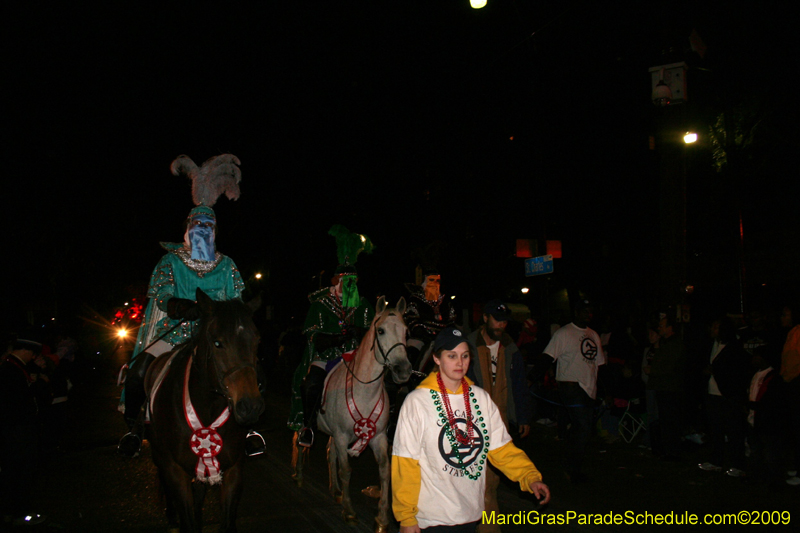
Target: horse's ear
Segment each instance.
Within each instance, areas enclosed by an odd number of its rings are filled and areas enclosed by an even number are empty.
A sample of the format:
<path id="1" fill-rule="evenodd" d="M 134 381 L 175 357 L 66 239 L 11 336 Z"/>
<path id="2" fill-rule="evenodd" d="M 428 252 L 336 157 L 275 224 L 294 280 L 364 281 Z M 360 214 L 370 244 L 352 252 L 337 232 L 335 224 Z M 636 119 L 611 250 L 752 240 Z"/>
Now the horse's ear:
<path id="1" fill-rule="evenodd" d="M 401 317 L 404 316 L 406 308 L 406 302 L 404 298 L 405 297 L 401 297 L 396 307 L 396 309 L 398 313 Z"/>
<path id="2" fill-rule="evenodd" d="M 381 296 L 378 301 L 376 307 L 376 316 L 378 316 L 382 314 L 386 308 L 387 304 L 384 296 Z"/>
<path id="3" fill-rule="evenodd" d="M 251 310 L 253 312 L 254 312 L 258 309 L 259 309 L 262 303 L 262 294 L 260 291 L 259 294 L 255 297 L 249 300 L 246 304 Z"/>
<path id="4" fill-rule="evenodd" d="M 210 315 L 212 311 L 213 304 L 213 300 L 203 291 L 198 287 L 196 290 L 196 300 L 199 307 L 203 315 Z"/>

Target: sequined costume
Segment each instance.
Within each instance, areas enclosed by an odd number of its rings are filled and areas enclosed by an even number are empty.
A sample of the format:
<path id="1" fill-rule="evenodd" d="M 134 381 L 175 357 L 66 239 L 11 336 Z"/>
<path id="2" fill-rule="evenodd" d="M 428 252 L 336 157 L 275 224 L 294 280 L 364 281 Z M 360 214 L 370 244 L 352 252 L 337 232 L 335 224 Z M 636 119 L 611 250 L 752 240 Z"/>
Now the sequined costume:
<path id="1" fill-rule="evenodd" d="M 240 273 L 233 260 L 217 251 L 213 261 L 192 260 L 190 250 L 182 243 L 161 243 L 161 246 L 168 251 L 159 262 L 152 273 L 147 294 L 149 300 L 142 325 L 139 330 L 131 361 L 131 366 L 137 356 L 155 340 L 175 326 L 181 323 L 181 319 L 172 319 L 167 316 L 167 303 L 173 297 L 194 300 L 197 287 L 202 290 L 213 299 L 219 301 L 240 298 L 245 285 Z M 170 344 L 177 345 L 191 339 L 197 326 L 194 321 L 186 321 L 162 339 Z M 119 409 L 124 413 L 124 391 Z"/>
<path id="2" fill-rule="evenodd" d="M 297 431 L 303 427 L 303 410 L 302 383 L 313 362 L 330 362 L 358 347 L 360 339 L 359 335 L 347 335 L 349 329 L 351 333 L 355 327 L 365 331 L 369 327 L 374 317 L 374 310 L 364 297 L 360 298 L 358 307 L 348 308 L 343 307 L 340 298 L 333 293 L 330 286 L 309 294 L 311 305 L 303 329 L 307 341 L 302 360 L 295 372 L 292 383 L 292 402 L 288 425 L 290 429 Z M 343 336 L 344 343 L 326 347 L 333 336 Z"/>
<path id="3" fill-rule="evenodd" d="M 409 293 L 408 306 L 404 315 L 404 319 L 409 330 L 410 340 L 410 345 L 418 351 L 424 353 L 424 349 L 439 333 L 444 328 L 455 324 L 456 314 L 450 300 L 446 298 L 444 294 L 440 294 L 436 300 L 427 300 L 423 289 L 420 285 L 406 283 L 406 288 Z M 416 359 L 412 362 L 416 369 L 417 356 L 410 353 L 408 357 Z"/>

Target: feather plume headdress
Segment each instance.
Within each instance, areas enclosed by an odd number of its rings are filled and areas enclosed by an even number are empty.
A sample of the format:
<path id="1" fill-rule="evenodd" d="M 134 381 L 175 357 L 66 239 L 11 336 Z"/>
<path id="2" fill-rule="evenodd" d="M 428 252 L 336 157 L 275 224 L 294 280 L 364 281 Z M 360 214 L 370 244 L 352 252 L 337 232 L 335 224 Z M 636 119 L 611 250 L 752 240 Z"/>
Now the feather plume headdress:
<path id="1" fill-rule="evenodd" d="M 184 176 L 192 180 L 192 194 L 193 202 L 197 207 L 191 211 L 189 217 L 200 213 L 207 214 L 215 218 L 212 207 L 223 193 L 231 200 L 237 200 L 240 195 L 239 184 L 241 180 L 240 160 L 234 154 L 223 154 L 206 160 L 199 168 L 187 155 L 181 155 L 171 163 L 171 173 L 176 176 Z"/>
<path id="2" fill-rule="evenodd" d="M 337 224 L 331 227 L 328 233 L 335 237 L 337 245 L 337 253 L 339 264 L 336 273 L 355 272 L 355 264 L 357 260 L 357 256 L 362 252 L 369 254 L 376 248 L 367 235 L 352 233 L 346 227 Z"/>

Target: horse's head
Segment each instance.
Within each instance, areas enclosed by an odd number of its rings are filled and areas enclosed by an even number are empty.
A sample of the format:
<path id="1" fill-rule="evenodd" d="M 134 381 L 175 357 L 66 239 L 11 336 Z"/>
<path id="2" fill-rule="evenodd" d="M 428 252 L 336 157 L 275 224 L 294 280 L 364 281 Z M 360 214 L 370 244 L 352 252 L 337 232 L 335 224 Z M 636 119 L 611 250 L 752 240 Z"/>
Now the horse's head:
<path id="1" fill-rule="evenodd" d="M 257 348 L 260 338 L 252 319 L 252 312 L 260 306 L 260 297 L 245 303 L 238 299 L 218 302 L 213 300 L 198 288 L 196 292 L 197 302 L 202 314 L 201 329 L 199 335 L 198 354 L 203 351 L 207 356 L 206 364 L 212 386 L 217 388 L 227 399 L 231 411 L 240 425 L 254 424 L 266 407 L 258 387 L 257 372 Z"/>
<path id="2" fill-rule="evenodd" d="M 403 318 L 406 306 L 405 298 L 401 298 L 396 308 L 388 308 L 385 298 L 381 297 L 377 303 L 375 317 L 372 325 L 375 338 L 375 358 L 391 371 L 393 381 L 398 384 L 406 382 L 411 374 L 412 366 L 407 357 L 406 344 L 408 331 Z"/>

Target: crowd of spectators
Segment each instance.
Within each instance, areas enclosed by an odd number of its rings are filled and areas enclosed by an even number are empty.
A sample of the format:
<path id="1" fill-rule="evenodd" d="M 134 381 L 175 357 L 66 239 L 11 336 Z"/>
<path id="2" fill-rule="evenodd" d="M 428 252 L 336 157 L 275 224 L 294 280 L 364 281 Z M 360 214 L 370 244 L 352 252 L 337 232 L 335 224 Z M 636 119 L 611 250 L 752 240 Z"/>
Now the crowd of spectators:
<path id="1" fill-rule="evenodd" d="M 64 334 L 53 335 L 42 343 L 22 335 L 11 334 L 4 339 L 0 356 L 0 487 L 4 496 L 1 500 L 3 524 L 18 525 L 31 525 L 43 522 L 46 516 L 38 513 L 35 489 L 43 457 L 62 453 L 62 440 L 68 419 L 68 401 L 72 382 L 73 368 L 78 347 L 75 340 Z"/>
<path id="2" fill-rule="evenodd" d="M 800 410 L 796 406 L 800 405 L 800 305 L 787 303 L 776 310 L 756 309 L 744 315 L 720 313 L 703 321 L 688 322 L 673 309 L 654 314 L 647 320 L 635 321 L 604 313 L 596 323 L 606 361 L 599 369 L 593 434 L 609 443 L 620 440 L 619 426 L 627 410 L 642 426 L 633 443 L 665 461 L 686 461 L 688 450 L 701 445 L 704 460 L 697 465 L 701 470 L 743 478 L 752 483 L 775 488 L 800 485 L 797 469 L 800 458 Z M 528 376 L 535 402 L 533 419 L 541 425 L 558 425 L 558 439 L 566 439 L 574 419 L 558 390 L 565 385 L 554 378 L 557 367 L 540 341 L 522 350 L 528 365 Z M 564 321 L 553 328 L 555 332 L 565 325 Z"/>

